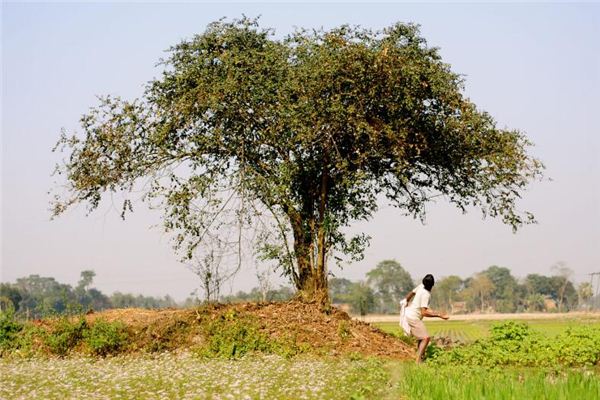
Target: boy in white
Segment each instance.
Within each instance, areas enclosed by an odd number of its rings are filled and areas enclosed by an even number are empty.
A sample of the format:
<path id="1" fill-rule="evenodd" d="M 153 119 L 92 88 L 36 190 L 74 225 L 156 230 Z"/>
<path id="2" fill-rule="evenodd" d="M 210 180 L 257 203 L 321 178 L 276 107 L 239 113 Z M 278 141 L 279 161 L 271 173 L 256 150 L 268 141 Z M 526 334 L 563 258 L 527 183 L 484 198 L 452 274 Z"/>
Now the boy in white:
<path id="1" fill-rule="evenodd" d="M 419 285 L 404 298 L 408 304 L 405 309 L 405 314 L 406 322 L 410 328 L 410 333 L 417 338 L 418 344 L 416 362 L 421 363 L 426 349 L 430 341 L 430 337 L 422 320 L 423 317 L 436 317 L 448 320 L 448 315 L 435 312 L 429 308 L 429 303 L 431 295 L 431 290 L 434 285 L 434 279 L 431 274 L 427 274 L 423 279 L 423 283 Z"/>

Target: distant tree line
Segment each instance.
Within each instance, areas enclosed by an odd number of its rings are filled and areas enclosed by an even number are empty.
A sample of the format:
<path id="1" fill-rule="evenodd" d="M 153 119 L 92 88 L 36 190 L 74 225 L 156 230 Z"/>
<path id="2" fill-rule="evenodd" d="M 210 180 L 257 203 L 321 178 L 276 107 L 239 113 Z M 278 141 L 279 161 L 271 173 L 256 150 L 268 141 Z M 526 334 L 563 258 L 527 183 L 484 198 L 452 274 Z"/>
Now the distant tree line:
<path id="1" fill-rule="evenodd" d="M 117 292 L 109 296 L 91 286 L 96 273 L 90 269 L 81 272 L 79 281 L 75 287 L 58 282 L 52 277 L 42 277 L 38 275 L 31 275 L 27 277 L 17 279 L 15 283 L 0 283 L 0 310 L 11 308 L 18 314 L 27 318 L 39 318 L 55 314 L 86 312 L 90 310 L 99 311 L 111 308 L 126 308 L 130 307 L 149 308 L 161 308 L 177 306 L 176 302 L 168 295 L 162 298 Z"/>
<path id="2" fill-rule="evenodd" d="M 577 309 L 599 308 L 600 302 L 599 296 L 593 296 L 592 285 L 588 282 L 582 283 L 576 288 L 571 279 L 572 271 L 560 264 L 554 268 L 554 275 L 529 274 L 524 279 L 516 279 L 507 267 L 493 266 L 464 279 L 456 275 L 437 277 L 431 299 L 431 307 L 451 313 L 492 312 L 502 313 L 552 311 L 561 312 Z M 81 272 L 77 285 L 73 286 L 57 282 L 54 278 L 35 275 L 17 279 L 15 283 L 0 283 L 0 310 L 13 309 L 20 315 L 27 318 L 40 318 L 48 315 L 103 310 L 113 308 L 161 308 L 182 306 L 187 307 L 195 306 L 207 301 L 193 295 L 179 305 L 168 295 L 161 298 L 117 292 L 107 295 L 92 286 L 95 273 L 90 269 Z M 333 277 L 328 280 L 329 293 L 332 303 L 347 308 L 351 313 L 364 315 L 370 313 L 397 314 L 399 301 L 420 282 L 421 277 L 414 278 L 395 260 L 384 260 L 366 274 L 366 279 L 359 281 Z M 224 303 L 285 301 L 294 297 L 296 293 L 292 287 L 282 286 L 277 290 L 264 282 L 247 292 L 239 291 L 234 294 L 219 296 L 218 301 Z"/>
<path id="3" fill-rule="evenodd" d="M 592 306 L 593 296 L 591 284 L 587 282 L 580 284 L 577 289 L 571 280 L 572 271 L 562 264 L 553 267 L 554 275 L 548 276 L 537 274 L 529 274 L 523 279 L 516 279 L 506 267 L 492 266 L 465 279 L 455 275 L 436 277 L 436 283 L 432 292 L 431 307 L 453 313 L 486 312 L 498 312 L 502 313 L 552 311 L 561 312 L 573 310 L 577 308 L 588 308 Z M 334 304 L 344 304 L 349 306 L 351 312 L 358 314 L 378 313 L 387 314 L 398 312 L 398 302 L 420 282 L 421 276 L 413 280 L 409 273 L 395 260 L 384 260 L 366 274 L 366 280 L 356 282 L 343 278 L 330 278 L 329 283 L 330 296 Z"/>

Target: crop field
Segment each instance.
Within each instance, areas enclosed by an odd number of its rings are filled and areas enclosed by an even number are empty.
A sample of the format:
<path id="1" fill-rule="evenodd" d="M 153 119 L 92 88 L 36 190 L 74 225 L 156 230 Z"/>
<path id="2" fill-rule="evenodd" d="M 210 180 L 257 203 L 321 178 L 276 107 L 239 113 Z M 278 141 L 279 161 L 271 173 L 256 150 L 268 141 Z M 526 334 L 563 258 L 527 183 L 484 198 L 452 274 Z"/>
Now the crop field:
<path id="1" fill-rule="evenodd" d="M 272 341 L 257 329 L 257 321 L 241 313 L 242 307 L 219 308 L 186 326 L 186 316 L 196 316 L 195 311 L 123 311 L 106 313 L 101 317 L 120 316 L 114 322 L 92 316 L 70 319 L 47 320 L 42 324 L 22 324 L 7 315 L 0 319 L 0 399 L 309 399 L 462 399 L 466 400 L 543 399 L 600 399 L 600 320 L 579 318 L 524 321 L 426 321 L 434 335 L 445 335 L 463 341 L 464 345 L 430 346 L 425 364 L 415 365 L 410 341 L 383 334 L 368 325 L 324 315 L 310 322 L 317 315 L 308 305 L 286 304 L 250 308 L 264 317 L 273 314 L 268 327 L 290 319 L 279 317 L 285 310 L 306 318 L 302 326 L 310 325 L 310 346 L 301 343 L 295 347 L 280 341 Z M 145 316 L 136 331 L 125 330 L 122 321 L 137 321 Z M 399 332 L 396 323 L 374 324 L 392 332 Z M 160 347 L 151 345 L 159 341 L 158 334 L 172 339 Z M 153 340 L 145 347 L 143 327 Z M 391 352 L 387 347 L 401 346 L 405 352 Z M 195 341 L 184 340 L 189 332 L 195 333 Z M 370 352 L 364 352 L 368 344 L 373 346 Z M 326 343 L 337 343 L 335 347 L 326 347 Z M 332 331 L 324 336 L 326 326 Z"/>
<path id="2" fill-rule="evenodd" d="M 490 328 L 501 321 L 494 320 L 453 320 L 443 321 L 437 319 L 433 320 L 424 320 L 430 335 L 437 337 L 446 337 L 454 341 L 466 343 L 489 336 Z M 533 330 L 547 336 L 551 337 L 563 332 L 568 328 L 572 328 L 582 326 L 589 326 L 595 328 L 600 329 L 600 317 L 595 316 L 591 317 L 582 317 L 547 319 L 538 319 L 524 320 Z M 400 333 L 400 328 L 398 322 L 377 322 L 372 324 L 387 332 L 398 334 Z"/>
<path id="3" fill-rule="evenodd" d="M 152 356 L 119 356 L 100 359 L 88 358 L 36 358 L 17 360 L 0 359 L 0 399 L 245 399 L 439 399 L 443 398 L 476 399 L 591 399 L 600 396 L 600 376 L 596 370 L 578 370 L 558 372 L 541 369 L 491 369 L 461 367 L 416 366 L 411 362 L 388 361 L 375 359 L 343 359 L 303 357 L 288 359 L 277 356 L 251 356 L 238 360 L 204 359 L 187 352 L 177 354 L 168 352 Z"/>

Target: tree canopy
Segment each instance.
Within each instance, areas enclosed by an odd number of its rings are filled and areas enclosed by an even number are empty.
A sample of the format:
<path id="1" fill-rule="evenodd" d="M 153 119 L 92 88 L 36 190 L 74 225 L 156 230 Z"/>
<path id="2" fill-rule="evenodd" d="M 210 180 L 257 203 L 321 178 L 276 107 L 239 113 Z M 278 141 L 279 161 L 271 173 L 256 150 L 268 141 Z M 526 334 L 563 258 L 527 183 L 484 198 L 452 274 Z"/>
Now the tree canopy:
<path id="1" fill-rule="evenodd" d="M 370 219 L 382 196 L 406 214 L 423 219 L 427 202 L 441 196 L 464 212 L 471 206 L 480 208 L 485 216 L 499 217 L 514 229 L 533 220 L 531 213 L 517 211 L 516 202 L 528 182 L 541 176 L 542 164 L 526 152 L 531 143 L 521 131 L 497 128 L 494 119 L 463 95 L 463 79 L 441 60 L 438 49 L 429 47 L 415 25 L 398 23 L 378 32 L 345 25 L 328 31 L 301 30 L 277 40 L 272 30 L 260 28 L 257 20 L 244 19 L 231 22 L 223 20 L 210 24 L 205 32 L 172 47 L 167 58 L 161 61 L 163 74 L 149 83 L 142 98 L 129 101 L 106 96 L 81 119 L 81 133 L 63 134 L 57 146 L 68 152 L 68 157 L 56 170 L 66 177 L 66 192 L 57 194 L 53 209 L 56 216 L 75 203 L 88 203 L 90 210 L 97 208 L 104 193 L 143 189 L 147 203 L 164 211 L 165 229 L 174 233 L 176 247 L 189 257 L 212 240 L 232 243 L 242 239 L 241 233 L 229 237 L 222 232 L 228 224 L 257 227 L 256 219 L 269 217 L 270 236 L 260 236 L 260 255 L 276 261 L 305 298 L 327 300 L 327 259 L 340 254 L 359 260 L 369 239 L 364 235 L 348 238 L 341 230 L 353 221 Z M 131 199 L 124 198 L 123 213 L 132 209 Z"/>

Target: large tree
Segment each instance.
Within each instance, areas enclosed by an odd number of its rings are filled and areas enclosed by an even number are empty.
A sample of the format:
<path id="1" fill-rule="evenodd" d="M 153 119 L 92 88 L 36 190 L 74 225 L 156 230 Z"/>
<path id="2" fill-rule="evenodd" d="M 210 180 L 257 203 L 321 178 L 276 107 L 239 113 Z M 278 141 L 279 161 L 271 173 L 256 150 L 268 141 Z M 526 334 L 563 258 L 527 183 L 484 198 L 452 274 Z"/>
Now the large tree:
<path id="1" fill-rule="evenodd" d="M 82 133 L 63 134 L 58 146 L 70 154 L 57 171 L 66 177 L 66 191 L 57 195 L 53 210 L 57 216 L 74 203 L 86 202 L 94 210 L 105 193 L 146 189 L 148 203 L 164 210 L 165 229 L 174 232 L 176 246 L 189 258 L 208 235 L 218 238 L 226 221 L 255 226 L 252 218 L 270 214 L 277 241 L 262 240 L 264 255 L 276 259 L 299 291 L 307 299 L 327 300 L 327 259 L 333 254 L 360 258 L 368 239 L 363 234 L 349 239 L 341 230 L 353 221 L 369 219 L 376 210 L 381 195 L 407 215 L 424 218 L 426 203 L 441 196 L 464 212 L 470 206 L 480 207 L 484 215 L 498 217 L 515 229 L 533 220 L 532 214 L 518 211 L 515 203 L 526 185 L 541 174 L 542 164 L 526 152 L 530 143 L 520 131 L 497 128 L 493 118 L 463 95 L 463 79 L 442 61 L 437 49 L 428 46 L 415 25 L 398 23 L 380 32 L 345 26 L 326 31 L 300 30 L 280 40 L 271 30 L 259 28 L 257 20 L 244 19 L 232 22 L 221 21 L 210 24 L 204 33 L 173 46 L 163 64 L 162 76 L 149 83 L 143 96 L 131 102 L 107 96 L 81 120 Z M 131 201 L 125 197 L 123 211 L 131 210 Z"/>

